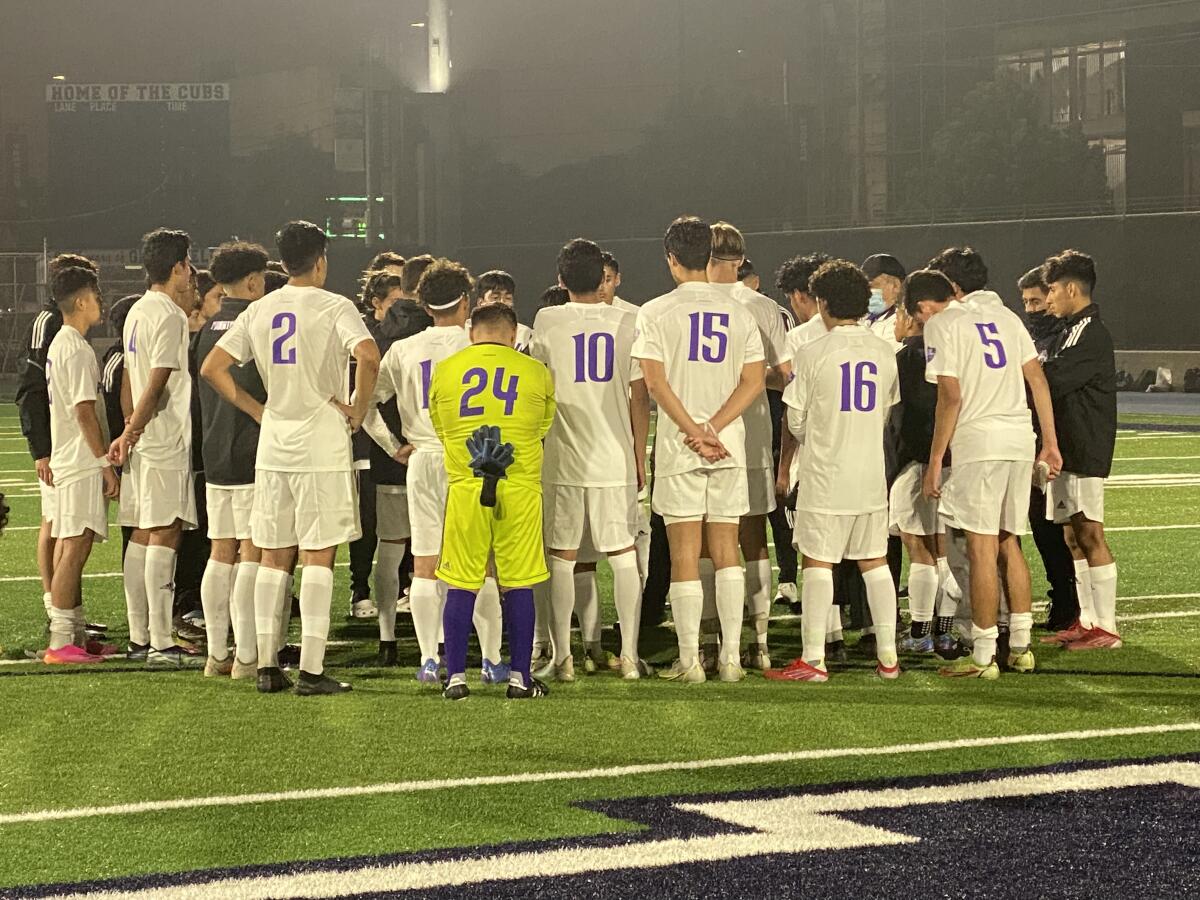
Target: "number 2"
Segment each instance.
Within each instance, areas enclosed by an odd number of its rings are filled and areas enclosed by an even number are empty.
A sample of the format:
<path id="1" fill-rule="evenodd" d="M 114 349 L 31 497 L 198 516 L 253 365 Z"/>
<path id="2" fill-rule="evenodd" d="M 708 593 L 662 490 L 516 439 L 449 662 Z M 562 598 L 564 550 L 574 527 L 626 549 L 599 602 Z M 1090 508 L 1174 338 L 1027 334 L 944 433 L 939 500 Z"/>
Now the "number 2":
<path id="1" fill-rule="evenodd" d="M 980 336 L 981 341 L 984 346 L 984 361 L 989 368 L 996 369 L 1005 368 L 1007 361 L 1004 345 L 999 339 L 996 323 L 976 323 L 976 327 Z"/>
<path id="2" fill-rule="evenodd" d="M 272 320 L 272 334 L 282 328 L 283 332 L 274 338 L 272 342 L 272 360 L 274 364 L 285 365 L 295 364 L 297 359 L 297 353 L 295 345 L 287 346 L 287 342 L 295 336 L 297 327 L 297 322 L 295 314 L 290 312 L 282 312 L 275 315 Z"/>
<path id="3" fill-rule="evenodd" d="M 460 400 L 460 416 L 467 417 L 484 415 L 485 407 L 471 405 L 471 401 L 485 390 L 489 381 L 489 376 L 492 376 L 492 393 L 495 398 L 505 403 L 504 415 L 512 415 L 518 395 L 518 375 L 511 375 L 505 385 L 505 367 L 499 367 L 492 373 L 480 366 L 463 373 L 462 385 L 469 385 Z"/>
<path id="4" fill-rule="evenodd" d="M 866 412 L 872 411 L 876 404 L 877 385 L 870 377 L 878 374 L 877 366 L 871 361 L 862 361 L 855 365 L 852 378 L 850 362 L 841 364 L 841 412 L 853 411 Z"/>

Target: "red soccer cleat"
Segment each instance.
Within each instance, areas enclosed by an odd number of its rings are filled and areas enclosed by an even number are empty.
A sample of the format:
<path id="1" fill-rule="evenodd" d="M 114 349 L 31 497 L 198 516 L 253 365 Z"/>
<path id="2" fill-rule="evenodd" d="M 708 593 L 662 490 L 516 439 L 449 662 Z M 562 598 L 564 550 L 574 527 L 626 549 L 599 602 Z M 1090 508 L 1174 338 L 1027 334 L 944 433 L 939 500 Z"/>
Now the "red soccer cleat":
<path id="1" fill-rule="evenodd" d="M 894 665 L 889 667 L 880 662 L 876 666 L 875 674 L 880 678 L 886 680 L 893 680 L 898 679 L 901 671 L 898 662 Z"/>
<path id="2" fill-rule="evenodd" d="M 86 642 L 84 647 L 85 651 L 89 654 L 102 657 L 106 659 L 114 655 L 117 651 L 116 645 L 104 643 L 98 640 L 91 639 Z"/>
<path id="3" fill-rule="evenodd" d="M 1074 651 L 1101 649 L 1120 649 L 1123 645 L 1121 637 L 1098 627 L 1094 627 L 1083 634 L 1080 638 L 1065 645 L 1067 650 Z"/>
<path id="4" fill-rule="evenodd" d="M 1087 634 L 1088 629 L 1083 628 L 1078 618 L 1069 628 L 1055 633 L 1054 635 L 1042 637 L 1039 643 L 1051 645 L 1065 645 L 1081 639 Z"/>
<path id="5" fill-rule="evenodd" d="M 802 659 L 796 659 L 782 669 L 768 669 L 763 672 L 764 677 L 769 680 L 792 681 L 800 681 L 822 683 L 829 681 L 829 672 L 811 665 Z"/>
<path id="6" fill-rule="evenodd" d="M 62 648 L 46 650 L 43 656 L 43 662 L 47 664 L 61 665 L 90 664 L 104 662 L 104 657 L 88 653 L 85 649 L 75 645 L 68 645 Z"/>

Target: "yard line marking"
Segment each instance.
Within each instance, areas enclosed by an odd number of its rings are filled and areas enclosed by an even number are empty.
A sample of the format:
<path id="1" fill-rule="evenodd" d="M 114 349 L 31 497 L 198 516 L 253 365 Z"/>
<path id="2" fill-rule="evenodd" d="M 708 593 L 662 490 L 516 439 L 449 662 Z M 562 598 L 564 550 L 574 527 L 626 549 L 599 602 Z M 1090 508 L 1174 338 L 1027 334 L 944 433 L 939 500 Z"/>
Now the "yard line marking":
<path id="1" fill-rule="evenodd" d="M 1140 601 L 1153 600 L 1176 599 L 1191 599 L 1200 598 L 1200 593 L 1176 593 L 1174 594 L 1162 594 L 1146 595 L 1122 597 L 1118 598 L 1118 602 L 1125 601 Z"/>
<path id="2" fill-rule="evenodd" d="M 1135 462 L 1169 460 L 1200 460 L 1200 455 L 1188 455 L 1186 456 L 1160 456 L 1138 457 L 1114 457 L 1113 462 Z"/>
<path id="3" fill-rule="evenodd" d="M 1130 526 L 1106 527 L 1104 531 L 1108 533 L 1115 532 L 1157 531 L 1168 530 L 1183 530 L 1200 528 L 1200 523 L 1195 524 L 1152 525 L 1148 526 Z"/>
<path id="4" fill-rule="evenodd" d="M 424 792 L 461 788 L 620 778 L 641 775 L 842 758 L 916 754 L 937 751 L 1200 731 L 1200 721 L 1169 724 L 1031 734 L 993 736 L 869 747 L 829 748 L 693 760 L 638 764 L 592 769 L 533 772 L 323 788 L 231 795 L 218 795 L 89 807 L 64 808 L 0 814 L 0 825 L 80 819 L 184 809 L 239 806 L 267 803 Z"/>
<path id="5" fill-rule="evenodd" d="M 1117 621 L 1140 621 L 1147 620 L 1180 618 L 1200 616 L 1200 610 L 1194 610 L 1190 611 L 1175 611 L 1137 614 L 1117 616 Z"/>
<path id="6" fill-rule="evenodd" d="M 1178 439 L 1191 439 L 1195 437 L 1195 434 L 1184 432 L 1157 432 L 1153 433 L 1118 434 L 1115 440 L 1122 441 L 1135 441 L 1165 439 L 1175 438 Z"/>

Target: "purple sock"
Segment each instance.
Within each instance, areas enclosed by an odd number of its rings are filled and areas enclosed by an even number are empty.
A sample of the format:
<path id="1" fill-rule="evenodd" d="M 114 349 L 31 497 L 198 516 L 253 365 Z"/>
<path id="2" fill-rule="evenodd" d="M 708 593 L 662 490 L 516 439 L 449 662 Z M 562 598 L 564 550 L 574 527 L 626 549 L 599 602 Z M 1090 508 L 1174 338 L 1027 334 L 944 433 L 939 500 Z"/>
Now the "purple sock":
<path id="1" fill-rule="evenodd" d="M 476 593 L 463 589 L 451 587 L 448 591 L 443 616 L 444 644 L 445 658 L 448 675 L 465 674 L 467 657 L 468 642 L 472 627 L 472 619 Z"/>
<path id="2" fill-rule="evenodd" d="M 510 589 L 503 595 L 502 606 L 503 618 L 508 631 L 508 637 L 511 656 L 510 664 L 512 671 L 521 674 L 527 687 L 529 684 L 535 613 L 533 593 L 531 588 Z"/>

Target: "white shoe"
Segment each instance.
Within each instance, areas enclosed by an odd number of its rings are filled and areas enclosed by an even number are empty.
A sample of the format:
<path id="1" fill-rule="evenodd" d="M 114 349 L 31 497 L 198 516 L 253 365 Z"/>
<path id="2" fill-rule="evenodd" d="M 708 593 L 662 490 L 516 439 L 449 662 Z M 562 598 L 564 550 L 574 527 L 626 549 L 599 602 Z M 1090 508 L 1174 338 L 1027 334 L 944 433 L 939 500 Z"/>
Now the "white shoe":
<path id="1" fill-rule="evenodd" d="M 575 681 L 574 660 L 572 656 L 567 656 L 561 664 L 552 664 L 553 670 L 553 677 L 555 681 L 565 683 L 570 683 Z"/>
<path id="2" fill-rule="evenodd" d="M 371 599 L 367 598 L 356 601 L 353 601 L 351 607 L 351 618 L 358 619 L 369 619 L 378 617 L 378 610 L 374 603 Z"/>
<path id="3" fill-rule="evenodd" d="M 398 598 L 397 605 L 397 612 L 400 613 L 411 614 L 410 595 L 408 590 L 407 590 Z"/>
<path id="4" fill-rule="evenodd" d="M 732 683 L 739 682 L 745 678 L 745 673 L 741 665 L 735 660 L 730 660 L 720 664 L 719 671 L 719 678 L 721 682 Z"/>
<path id="5" fill-rule="evenodd" d="M 787 582 L 783 582 L 778 585 L 776 597 L 774 599 L 773 603 L 781 603 L 785 602 L 789 604 L 797 602 L 798 598 L 798 592 L 796 584 Z"/>
<path id="6" fill-rule="evenodd" d="M 690 667 L 684 667 L 680 659 L 676 659 L 670 668 L 659 671 L 658 677 L 665 680 L 676 681 L 691 684 L 704 683 L 706 679 L 705 672 L 698 660 L 692 663 Z"/>
<path id="7" fill-rule="evenodd" d="M 634 661 L 622 655 L 619 660 L 621 677 L 625 680 L 639 680 L 641 677 L 641 670 L 640 661 Z"/>
<path id="8" fill-rule="evenodd" d="M 771 668 L 771 660 L 767 650 L 766 645 L 756 643 L 747 648 L 742 657 L 742 665 L 746 668 L 763 671 L 767 669 Z"/>

